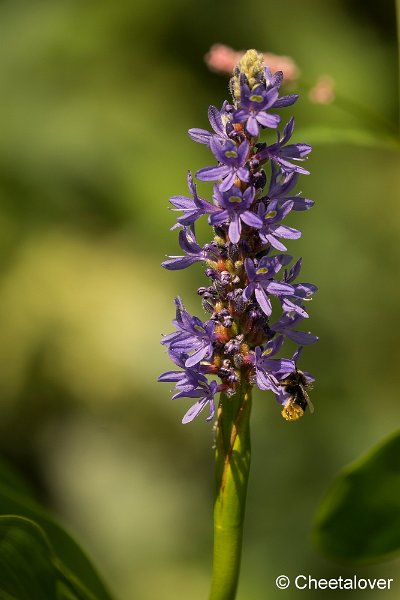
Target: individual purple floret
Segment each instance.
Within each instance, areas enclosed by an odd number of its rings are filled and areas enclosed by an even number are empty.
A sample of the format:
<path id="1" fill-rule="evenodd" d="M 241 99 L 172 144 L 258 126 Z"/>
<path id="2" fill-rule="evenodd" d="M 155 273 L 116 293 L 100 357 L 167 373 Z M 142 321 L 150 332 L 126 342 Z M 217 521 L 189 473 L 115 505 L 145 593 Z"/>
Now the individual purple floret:
<path id="1" fill-rule="evenodd" d="M 193 225 L 201 216 L 213 212 L 214 208 L 208 201 L 198 196 L 196 186 L 193 181 L 194 180 L 189 170 L 187 179 L 189 191 L 193 198 L 189 198 L 185 196 L 174 196 L 170 198 L 170 202 L 175 208 L 171 210 L 178 211 L 185 213 L 177 218 L 177 223 L 170 229 L 173 230 L 180 226 L 188 227 Z"/>
<path id="2" fill-rule="evenodd" d="M 223 142 L 224 140 L 228 139 L 225 122 L 227 115 L 227 109 L 230 105 L 225 101 L 220 112 L 215 106 L 209 106 L 208 115 L 209 121 L 215 133 L 213 134 L 208 131 L 203 129 L 193 128 L 189 130 L 189 136 L 195 141 L 203 144 L 210 145 L 210 141 L 213 136 L 214 135 Z"/>
<path id="3" fill-rule="evenodd" d="M 248 168 L 244 166 L 247 161 L 250 146 L 249 142 L 245 139 L 238 147 L 231 139 L 221 144 L 217 137 L 212 137 L 210 141 L 210 147 L 214 155 L 221 164 L 215 167 L 206 167 L 200 170 L 196 173 L 196 177 L 202 181 L 213 181 L 221 179 L 220 191 L 227 191 L 234 183 L 236 178 L 243 182 L 248 182 L 250 176 Z"/>
<path id="4" fill-rule="evenodd" d="M 207 405 L 209 406 L 209 416 L 205 419 L 210 422 L 213 418 L 215 413 L 215 405 L 214 398 L 220 387 L 216 381 L 211 381 L 210 383 L 199 380 L 197 386 L 190 391 L 186 391 L 176 395 L 172 398 L 174 399 L 179 397 L 198 398 L 197 402 L 186 412 L 182 420 L 182 424 L 187 424 L 200 414 Z"/>
<path id="5" fill-rule="evenodd" d="M 290 239 L 297 239 L 301 236 L 301 232 L 294 228 L 282 225 L 280 222 L 288 215 L 293 208 L 293 202 L 288 200 L 279 206 L 279 199 L 274 199 L 269 202 L 267 206 L 261 201 L 258 207 L 258 215 L 262 221 L 262 226 L 259 230 L 260 240 L 265 244 L 269 244 L 277 250 L 284 251 L 288 249 L 279 240 L 279 238 Z"/>
<path id="6" fill-rule="evenodd" d="M 185 367 L 191 367 L 197 364 L 202 360 L 207 360 L 211 358 L 213 353 L 213 338 L 215 323 L 211 320 L 203 323 L 200 319 L 189 314 L 184 307 L 180 298 L 175 299 L 176 309 L 176 318 L 173 322 L 177 331 L 163 337 L 161 343 L 169 348 L 170 352 L 189 355 L 185 362 Z"/>
<path id="7" fill-rule="evenodd" d="M 303 143 L 299 144 L 287 144 L 293 134 L 295 122 L 293 116 L 285 127 L 281 138 L 278 131 L 278 139 L 277 143 L 268 146 L 260 151 L 254 158 L 261 163 L 268 159 L 276 162 L 284 172 L 289 173 L 294 171 L 301 174 L 309 174 L 309 171 L 298 165 L 291 163 L 290 160 L 303 161 L 312 150 L 311 146 Z"/>
<path id="8" fill-rule="evenodd" d="M 222 192 L 218 186 L 214 186 L 214 200 L 219 209 L 209 216 L 209 220 L 210 224 L 216 226 L 220 225 L 224 223 L 229 223 L 228 232 L 229 239 L 233 244 L 237 244 L 240 239 L 242 227 L 242 222 L 253 228 L 258 229 L 262 226 L 263 222 L 261 218 L 249 209 L 253 203 L 255 195 L 255 187 L 249 186 L 243 194 L 238 187 L 234 186 L 227 190 Z"/>
<path id="9" fill-rule="evenodd" d="M 169 270 L 178 270 L 186 268 L 196 262 L 210 260 L 214 260 L 218 259 L 218 255 L 217 251 L 211 248 L 211 244 L 202 248 L 197 242 L 194 230 L 195 229 L 186 227 L 179 232 L 179 243 L 181 247 L 185 252 L 187 256 L 170 256 L 167 260 L 162 263 L 163 267 Z"/>
<path id="10" fill-rule="evenodd" d="M 271 340 L 263 347 L 257 346 L 251 359 L 254 366 L 257 386 L 262 390 L 270 389 L 276 394 L 280 394 L 280 389 L 279 380 L 286 376 L 295 369 L 294 361 L 287 359 L 276 359 L 270 358 L 279 351 L 284 341 L 284 337 L 280 335 Z"/>
<path id="11" fill-rule="evenodd" d="M 276 128 L 280 121 L 280 117 L 274 114 L 270 114 L 266 112 L 269 108 L 274 107 L 279 95 L 279 88 L 273 87 L 267 91 L 264 85 L 259 85 L 252 89 L 244 82 L 241 87 L 241 108 L 235 112 L 233 118 L 239 123 L 245 124 L 246 131 L 250 136 L 254 137 L 259 135 L 260 126 L 268 128 Z"/>
<path id="12" fill-rule="evenodd" d="M 285 202 L 289 201 L 293 203 L 291 210 L 300 211 L 309 209 L 314 205 L 314 201 L 310 199 L 301 197 L 298 195 L 293 196 L 289 194 L 295 186 L 299 177 L 299 173 L 292 171 L 289 173 L 283 173 L 277 165 L 273 161 L 271 164 L 271 175 L 268 192 L 264 200 L 277 200 L 280 208 Z"/>
<path id="13" fill-rule="evenodd" d="M 290 117 L 282 133 L 277 132 L 277 141 L 272 143 L 281 119 L 274 111 L 287 108 L 297 100 L 297 94 L 278 97 L 284 74 L 280 72 L 273 74 L 263 66 L 262 56 L 253 51 L 248 51 L 235 70 L 230 85 L 233 97 L 231 104 L 225 101 L 221 109 L 210 106 L 208 116 L 212 131 L 197 128 L 188 131 L 192 139 L 209 147 L 217 164 L 199 169 L 195 175 L 200 182 L 214 182 L 211 202 L 200 194 L 189 171 L 187 179 L 190 196 L 173 196 L 170 200 L 174 211 L 181 211 L 172 229 L 179 228 L 179 244 L 183 252 L 182 256 L 169 256 L 162 266 L 169 270 L 179 270 L 199 262 L 204 264 L 208 285 L 195 285 L 207 317 L 204 321 L 188 313 L 179 297 L 176 301 L 175 331 L 163 337 L 162 342 L 176 367 L 160 375 L 159 381 L 173 384 L 173 399 L 195 399 L 195 403 L 188 409 L 181 422 L 189 423 L 208 406 L 208 421 L 215 419 L 215 395 L 222 392 L 220 404 L 222 410 L 243 384 L 272 392 L 282 409 L 282 416 L 287 420 L 297 420 L 311 404 L 307 391 L 313 378 L 307 371 L 300 371 L 297 365 L 302 347 L 314 343 L 319 338 L 310 332 L 301 330 L 301 325 L 309 316 L 306 308 L 318 288 L 313 284 L 299 281 L 301 258 L 293 263 L 285 244 L 293 244 L 302 234 L 292 219 L 300 212 L 310 209 L 315 203 L 294 190 L 300 175 L 309 173 L 299 162 L 306 160 L 311 150 L 309 145 L 302 143 L 290 143 L 294 130 L 294 119 Z M 212 240 L 202 246 L 195 236 L 195 223 L 205 217 L 212 229 Z M 299 347 L 285 358 L 285 349 L 287 340 Z"/>
<path id="14" fill-rule="evenodd" d="M 274 280 L 274 276 L 279 272 L 282 267 L 290 262 L 292 257 L 288 255 L 282 254 L 271 257 L 267 256 L 262 257 L 258 263 L 249 258 L 245 259 L 244 264 L 248 280 L 248 284 L 243 292 L 243 298 L 248 301 L 254 293 L 256 299 L 260 307 L 267 316 L 270 316 L 272 312 L 272 306 L 269 297 L 271 295 L 277 296 L 292 295 L 294 291 L 294 287 L 286 283 Z"/>

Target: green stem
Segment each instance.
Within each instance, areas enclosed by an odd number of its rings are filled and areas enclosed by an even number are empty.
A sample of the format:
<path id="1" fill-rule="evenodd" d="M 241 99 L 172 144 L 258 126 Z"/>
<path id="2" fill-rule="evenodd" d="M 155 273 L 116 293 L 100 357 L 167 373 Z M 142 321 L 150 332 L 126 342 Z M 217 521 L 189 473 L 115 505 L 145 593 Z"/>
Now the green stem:
<path id="1" fill-rule="evenodd" d="M 214 509 L 214 541 L 212 582 L 209 600 L 234 600 L 236 593 L 239 577 L 245 504 L 251 457 L 249 420 L 251 409 L 251 387 L 247 382 L 243 382 L 234 396 L 230 398 L 222 393 L 219 405 L 216 435 L 216 493 Z"/>

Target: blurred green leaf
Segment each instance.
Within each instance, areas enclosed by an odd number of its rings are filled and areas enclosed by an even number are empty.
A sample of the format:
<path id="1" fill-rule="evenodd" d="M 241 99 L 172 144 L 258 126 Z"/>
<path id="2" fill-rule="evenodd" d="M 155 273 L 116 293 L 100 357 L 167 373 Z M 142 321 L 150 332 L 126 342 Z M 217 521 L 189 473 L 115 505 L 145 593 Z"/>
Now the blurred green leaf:
<path id="1" fill-rule="evenodd" d="M 57 577 L 52 563 L 51 550 L 41 530 L 31 521 L 19 517 L 9 516 L 0 518 L 0 595 L 20 600 L 39 600 L 43 598 L 56 598 Z"/>
<path id="2" fill-rule="evenodd" d="M 55 554 L 43 530 L 34 522 L 25 518 L 13 515 L 0 517 L 0 592 L 1 598 L 9 598 L 17 600 L 42 600 L 46 599 L 63 600 L 96 600 L 95 596 L 80 583 L 65 567 Z"/>
<path id="3" fill-rule="evenodd" d="M 48 546 L 54 548 L 55 556 L 53 563 L 57 565 L 60 573 L 64 574 L 68 582 L 75 580 L 77 589 L 91 590 L 76 598 L 94 598 L 98 600 L 110 600 L 110 596 L 92 565 L 78 545 L 46 512 L 27 492 L 26 487 L 17 475 L 12 474 L 11 469 L 4 462 L 0 462 L 0 515 L 19 515 L 25 518 L 20 521 L 30 520 L 30 529 L 21 536 L 26 538 L 33 535 L 32 530 L 39 531 Z M 37 568 L 45 573 L 49 570 L 40 562 L 48 559 L 38 557 L 38 565 L 34 564 L 29 560 L 25 559 L 30 570 L 33 574 Z M 75 598 L 67 587 L 64 593 L 58 598 Z M 55 595 L 47 594 L 36 598 L 53 598 Z M 39 545 L 34 554 L 39 554 Z M 0 582 L 3 582 L 1 571 L 0 573 Z M 5 559 L 1 555 L 0 564 Z M 18 600 L 26 596 L 17 596 Z M 33 596 L 29 596 L 29 600 L 33 600 Z"/>
<path id="4" fill-rule="evenodd" d="M 343 471 L 334 483 L 321 504 L 317 514 L 314 532 L 315 542 L 324 553 L 337 560 L 354 564 L 359 564 L 386 560 L 400 554 L 400 433 L 399 431 Z"/>

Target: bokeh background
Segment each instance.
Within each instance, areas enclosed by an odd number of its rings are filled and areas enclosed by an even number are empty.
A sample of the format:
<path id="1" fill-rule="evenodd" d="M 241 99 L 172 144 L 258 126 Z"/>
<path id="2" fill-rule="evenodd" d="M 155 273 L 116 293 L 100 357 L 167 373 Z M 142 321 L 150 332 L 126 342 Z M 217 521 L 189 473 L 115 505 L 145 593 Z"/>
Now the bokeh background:
<path id="1" fill-rule="evenodd" d="M 312 212 L 292 214 L 290 224 L 303 230 L 303 237 L 288 248 L 303 259 L 303 276 L 321 288 L 311 307 L 310 329 L 320 335 L 320 342 L 304 352 L 301 367 L 312 371 L 318 379 L 312 395 L 317 411 L 294 425 L 283 421 L 272 395 L 257 393 L 252 421 L 253 459 L 249 490 L 239 599 L 281 598 L 273 583 L 278 575 L 397 577 L 399 561 L 356 570 L 331 563 L 312 547 L 310 532 L 316 507 L 339 469 L 396 428 L 399 421 L 398 382 L 400 350 L 398 326 L 400 243 L 399 151 L 384 146 L 391 125 L 397 122 L 397 71 L 395 17 L 393 2 L 294 0 L 244 3 L 237 0 L 191 2 L 180 0 L 78 2 L 74 0 L 2 1 L 0 6 L 0 452 L 32 483 L 38 496 L 87 550 L 118 600 L 205 599 L 209 585 L 212 537 L 213 456 L 211 427 L 201 418 L 186 427 L 179 422 L 189 404 L 184 400 L 171 402 L 168 385 L 156 383 L 157 375 L 170 364 L 159 342 L 161 333 L 170 332 L 174 296 L 180 294 L 190 310 L 202 316 L 196 289 L 204 281 L 201 267 L 169 274 L 158 266 L 165 255 L 179 250 L 167 198 L 186 191 L 186 173 L 211 163 L 207 149 L 188 140 L 188 127 L 207 127 L 206 108 L 227 98 L 227 79 L 208 71 L 202 58 L 212 43 L 223 42 L 237 49 L 253 48 L 292 56 L 309 83 L 324 73 L 334 77 L 337 93 L 348 100 L 326 106 L 313 105 L 304 93 L 294 110 L 297 122 L 296 141 L 311 142 L 315 149 L 308 163 L 313 175 L 302 178 L 300 190 L 317 202 Z M 374 592 L 364 592 L 362 598 L 374 598 Z M 396 589 L 384 597 L 398 598 Z M 290 598 L 303 594 L 291 589 Z"/>

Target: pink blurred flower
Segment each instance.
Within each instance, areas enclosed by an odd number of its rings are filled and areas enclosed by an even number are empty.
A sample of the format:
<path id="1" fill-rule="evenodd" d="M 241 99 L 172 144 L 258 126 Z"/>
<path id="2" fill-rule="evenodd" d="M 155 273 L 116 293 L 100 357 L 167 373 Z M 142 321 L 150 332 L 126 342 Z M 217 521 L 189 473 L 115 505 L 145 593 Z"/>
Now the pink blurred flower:
<path id="1" fill-rule="evenodd" d="M 335 98 L 334 88 L 335 82 L 333 78 L 329 75 L 321 75 L 318 79 L 314 87 L 310 89 L 308 96 L 310 100 L 314 103 L 319 104 L 328 104 L 332 102 Z"/>
<path id="2" fill-rule="evenodd" d="M 221 44 L 214 44 L 207 53 L 204 58 L 207 65 L 210 69 L 219 73 L 227 74 L 231 75 L 234 68 L 244 54 L 244 51 L 236 51 L 228 46 Z M 277 55 L 270 53 L 264 53 L 264 63 L 268 65 L 272 72 L 277 71 L 283 71 L 284 77 L 287 82 L 293 81 L 299 77 L 300 72 L 298 67 L 291 57 Z"/>

